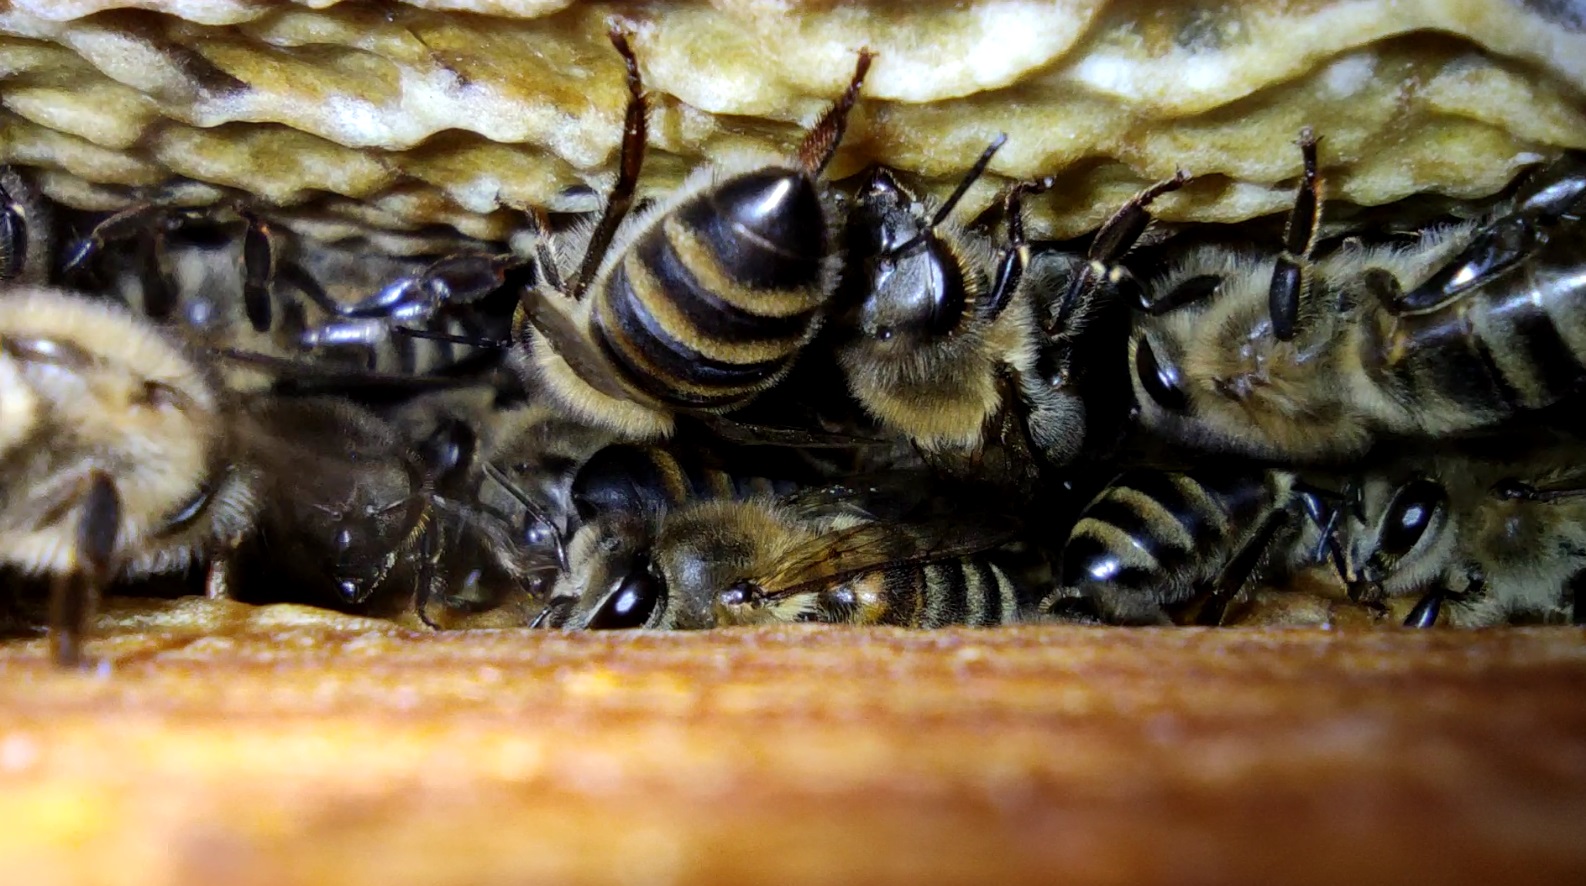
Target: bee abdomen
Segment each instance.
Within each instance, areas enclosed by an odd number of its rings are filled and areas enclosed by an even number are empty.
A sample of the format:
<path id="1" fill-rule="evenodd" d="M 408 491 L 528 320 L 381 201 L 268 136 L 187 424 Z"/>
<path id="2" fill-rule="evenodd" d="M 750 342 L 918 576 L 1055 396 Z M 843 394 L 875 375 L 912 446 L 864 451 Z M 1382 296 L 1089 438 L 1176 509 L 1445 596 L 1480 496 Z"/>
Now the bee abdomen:
<path id="1" fill-rule="evenodd" d="M 922 628 L 936 628 L 955 625 L 990 626 L 1008 623 L 1017 616 L 1017 603 L 1012 583 L 1000 569 L 983 557 L 963 557 L 905 566 L 888 570 L 883 580 L 887 604 L 880 624 Z"/>
<path id="2" fill-rule="evenodd" d="M 1211 558 L 1211 554 L 1226 547 L 1237 528 L 1251 523 L 1267 499 L 1261 475 L 1205 471 L 1186 474 L 1140 470 L 1123 473 L 1085 509 L 1064 547 L 1060 576 L 1061 585 L 1070 588 L 1097 584 L 1142 591 L 1160 591 L 1185 583 Z"/>
<path id="3" fill-rule="evenodd" d="M 766 169 L 741 175 L 693 196 L 643 233 L 596 293 L 595 338 L 631 384 L 661 402 L 681 407 L 724 409 L 739 405 L 778 379 L 816 330 L 821 306 L 830 293 L 827 222 L 814 181 L 798 170 Z"/>
<path id="4" fill-rule="evenodd" d="M 1471 423 L 1482 423 L 1520 410 L 1547 407 L 1573 391 L 1586 376 L 1586 281 L 1581 260 L 1543 254 L 1530 258 L 1525 265 L 1430 313 L 1401 318 L 1389 351 L 1406 355 L 1394 369 L 1420 389 L 1439 394 L 1473 412 Z"/>

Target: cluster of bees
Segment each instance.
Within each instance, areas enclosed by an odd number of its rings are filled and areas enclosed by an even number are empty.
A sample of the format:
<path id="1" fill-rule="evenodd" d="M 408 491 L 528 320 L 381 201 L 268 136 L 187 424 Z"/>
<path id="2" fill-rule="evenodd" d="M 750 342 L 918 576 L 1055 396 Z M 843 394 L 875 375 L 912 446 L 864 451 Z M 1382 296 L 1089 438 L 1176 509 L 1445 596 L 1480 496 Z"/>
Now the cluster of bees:
<path id="1" fill-rule="evenodd" d="M 1299 133 L 1303 175 L 1281 234 L 1152 225 L 1151 201 L 1191 180 L 1183 173 L 1137 194 L 1083 245 L 1029 242 L 1020 203 L 1052 182 L 1015 183 L 978 217 L 961 219 L 957 206 L 1005 140 L 995 139 L 949 199 L 934 206 L 884 167 L 839 184 L 824 177 L 872 59 L 862 51 L 848 87 L 784 161 L 717 164 L 662 200 L 635 201 L 646 142 L 645 92 L 622 29 L 611 32 L 630 84 L 617 180 L 596 219 L 525 218 L 526 247 L 493 251 L 482 243 L 427 260 L 304 241 L 274 228 L 244 200 L 196 211 L 156 199 L 106 217 L 69 217 L 12 168 L 0 176 L 0 550 L 18 624 L 48 626 L 57 660 L 75 664 L 100 595 L 191 590 L 256 602 L 309 602 L 441 627 L 691 628 L 792 621 L 933 627 L 1036 621 L 1149 624 L 1303 620 L 1299 598 L 1324 599 L 1329 618 L 1422 625 L 1581 621 L 1586 615 L 1586 471 L 1570 406 L 1586 370 L 1586 163 L 1574 155 L 1524 173 L 1510 191 L 1478 207 L 1355 221 L 1324 221 L 1317 133 Z"/>

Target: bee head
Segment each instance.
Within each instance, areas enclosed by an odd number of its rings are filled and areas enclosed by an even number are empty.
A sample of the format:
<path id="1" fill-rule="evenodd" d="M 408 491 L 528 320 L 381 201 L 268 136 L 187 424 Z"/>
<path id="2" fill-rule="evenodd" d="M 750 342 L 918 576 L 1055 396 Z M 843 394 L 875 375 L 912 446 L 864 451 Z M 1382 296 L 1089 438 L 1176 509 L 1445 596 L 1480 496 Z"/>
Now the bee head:
<path id="1" fill-rule="evenodd" d="M 923 204 L 887 170 L 877 168 L 862 185 L 847 224 L 848 256 L 847 288 L 853 309 L 852 327 L 857 335 L 876 343 L 904 347 L 945 337 L 957 329 L 965 316 L 966 288 L 961 251 L 955 248 L 952 239 L 937 227 L 937 222 L 923 217 Z"/>
<path id="2" fill-rule="evenodd" d="M 1441 482 L 1422 475 L 1396 483 L 1381 478 L 1365 483 L 1359 508 L 1346 522 L 1350 538 L 1345 551 L 1346 561 L 1345 578 L 1352 598 L 1377 601 L 1384 596 L 1397 596 L 1421 589 L 1440 578 L 1455 552 L 1456 532 L 1452 530 L 1447 490 Z"/>

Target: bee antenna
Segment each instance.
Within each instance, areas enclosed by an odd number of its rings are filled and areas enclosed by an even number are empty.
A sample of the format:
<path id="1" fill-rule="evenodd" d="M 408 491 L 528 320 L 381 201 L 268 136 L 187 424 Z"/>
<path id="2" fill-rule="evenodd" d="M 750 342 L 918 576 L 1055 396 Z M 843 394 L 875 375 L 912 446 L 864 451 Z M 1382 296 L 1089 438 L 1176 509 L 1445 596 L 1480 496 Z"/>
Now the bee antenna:
<path id="1" fill-rule="evenodd" d="M 396 326 L 391 329 L 395 333 L 414 338 L 440 341 L 484 349 L 507 349 L 513 345 L 510 339 L 496 339 L 483 337 L 460 335 L 431 330 L 426 330 L 403 326 Z"/>
<path id="2" fill-rule="evenodd" d="M 541 506 L 537 503 L 502 471 L 491 462 L 485 461 L 481 463 L 483 472 L 523 506 L 532 518 L 550 527 L 558 563 L 563 572 L 568 571 L 569 566 L 562 532 L 549 518 Z"/>
<path id="3" fill-rule="evenodd" d="M 970 188 L 984 173 L 994 155 L 1007 142 L 1007 133 L 1000 133 L 981 154 L 944 203 L 939 207 L 925 231 L 889 251 L 890 255 L 900 255 L 919 247 L 935 228 L 943 224 Z"/>

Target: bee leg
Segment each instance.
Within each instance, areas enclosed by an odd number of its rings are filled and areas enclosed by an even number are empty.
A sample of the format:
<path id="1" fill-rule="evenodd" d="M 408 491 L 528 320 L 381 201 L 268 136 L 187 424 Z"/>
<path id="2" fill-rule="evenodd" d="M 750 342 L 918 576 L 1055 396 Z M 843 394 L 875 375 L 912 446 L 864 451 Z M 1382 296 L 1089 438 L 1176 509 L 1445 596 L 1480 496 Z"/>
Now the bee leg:
<path id="1" fill-rule="evenodd" d="M 1026 194 L 1040 193 L 1050 188 L 1054 182 L 1052 176 L 1037 180 L 1017 183 L 1008 189 L 1002 200 L 1008 228 L 1008 243 L 1001 253 L 990 293 L 979 309 L 981 316 L 988 322 L 996 319 L 1011 301 L 1021 282 L 1030 258 L 1030 251 L 1024 225 L 1022 200 Z M 989 160 L 989 152 L 983 159 Z"/>
<path id="2" fill-rule="evenodd" d="M 822 116 L 806 135 L 798 150 L 799 164 L 812 176 L 818 176 L 831 161 L 844 135 L 849 114 L 856 101 L 875 54 L 866 48 L 860 50 L 853 75 L 848 86 L 839 98 Z"/>
<path id="3" fill-rule="evenodd" d="M 1281 341 L 1290 341 L 1295 337 L 1300 305 L 1310 285 L 1308 270 L 1310 259 L 1316 243 L 1321 207 L 1317 152 L 1318 139 L 1310 126 L 1301 129 L 1299 140 L 1303 161 L 1303 174 L 1285 230 L 1283 252 L 1278 256 L 1269 288 L 1269 308 L 1274 336 Z"/>
<path id="4" fill-rule="evenodd" d="M 295 289 L 312 303 L 319 310 L 329 315 L 340 315 L 343 310 L 342 306 L 336 303 L 314 277 L 306 269 L 296 262 L 282 262 L 275 275 L 283 282 Z"/>
<path id="5" fill-rule="evenodd" d="M 65 278 L 78 273 L 110 242 L 127 239 L 144 231 L 151 218 L 168 211 L 165 207 L 155 203 L 140 203 L 114 213 L 93 227 L 87 236 L 78 241 L 68 252 L 62 268 L 62 274 Z"/>
<path id="6" fill-rule="evenodd" d="M 121 519 L 121 504 L 119 494 L 109 475 L 95 470 L 89 477 L 81 501 L 82 516 L 77 530 L 75 567 L 53 580 L 50 602 L 50 638 L 52 657 L 59 667 L 77 667 L 83 664 L 81 643 L 88 631 L 101 594 L 110 581 L 117 534 Z"/>
<path id="7" fill-rule="evenodd" d="M 1563 486 L 1542 488 L 1521 481 L 1515 478 L 1504 478 L 1495 483 L 1490 491 L 1493 496 L 1502 500 L 1520 500 L 1539 503 L 1551 503 L 1586 496 L 1586 487 Z"/>
<path id="8" fill-rule="evenodd" d="M 1570 624 L 1578 626 L 1586 625 L 1586 569 L 1582 569 L 1571 576 L 1567 583 L 1565 601 L 1570 613 Z"/>
<path id="9" fill-rule="evenodd" d="M 246 224 L 243 246 L 243 301 L 246 315 L 255 332 L 268 332 L 272 325 L 272 300 L 270 291 L 275 275 L 275 253 L 270 225 L 250 211 L 239 209 L 239 213 Z"/>
<path id="10" fill-rule="evenodd" d="M 1320 564 L 1325 557 L 1330 559 L 1340 578 L 1347 581 L 1347 568 L 1341 544 L 1338 537 L 1338 529 L 1349 492 L 1339 493 L 1319 488 L 1305 482 L 1296 482 L 1293 487 L 1307 517 L 1319 531 L 1320 536 L 1310 558 Z"/>
<path id="11" fill-rule="evenodd" d="M 442 626 L 429 616 L 430 604 L 436 596 L 440 580 L 438 564 L 442 554 L 442 541 L 439 537 L 438 521 L 432 521 L 419 538 L 417 584 L 415 591 L 415 613 L 423 624 L 433 630 L 442 630 Z"/>
<path id="12" fill-rule="evenodd" d="M 1071 277 L 1058 305 L 1045 324 L 1045 331 L 1049 337 L 1054 337 L 1066 329 L 1077 306 L 1094 298 L 1104 283 L 1115 287 L 1128 277 L 1118 264 L 1135 246 L 1153 219 L 1147 208 L 1161 195 L 1180 189 L 1192 179 L 1188 172 L 1180 169 L 1172 178 L 1158 182 L 1137 193 L 1102 224 L 1094 236 L 1087 252 L 1086 263 Z M 1166 312 L 1152 303 L 1142 302 L 1141 307 L 1151 313 Z"/>
<path id="13" fill-rule="evenodd" d="M 1227 618 L 1228 608 L 1247 588 L 1251 580 L 1260 572 L 1281 532 L 1290 527 L 1292 513 L 1289 509 L 1279 508 L 1267 515 L 1248 539 L 1221 570 L 1213 583 L 1209 596 L 1197 615 L 1197 624 L 1204 626 L 1221 626 Z"/>
<path id="14" fill-rule="evenodd" d="M 166 258 L 166 237 L 164 231 L 155 231 L 151 237 L 139 238 L 136 254 L 136 278 L 141 290 L 142 311 L 149 318 L 158 321 L 166 320 L 176 311 L 178 299 L 177 289 L 170 275 Z"/>
<path id="15" fill-rule="evenodd" d="M 528 215 L 534 231 L 534 245 L 535 255 L 534 268 L 538 285 L 544 286 L 557 293 L 567 294 L 565 283 L 562 279 L 555 255 L 555 240 L 548 216 L 542 208 L 536 207 L 530 209 Z"/>
<path id="16" fill-rule="evenodd" d="M 206 568 L 204 585 L 206 598 L 214 600 L 233 599 L 231 575 L 231 569 L 237 552 L 243 545 L 244 533 L 237 533 L 226 539 L 219 549 L 211 554 Z"/>
<path id="17" fill-rule="evenodd" d="M 646 98 L 637 61 L 629 44 L 627 32 L 619 25 L 613 24 L 609 31 L 610 40 L 625 62 L 627 84 L 630 96 L 626 111 L 619 161 L 619 174 L 607 198 L 605 207 L 588 244 L 570 295 L 577 301 L 594 277 L 603 260 L 618 227 L 629 210 L 641 171 L 647 140 Z"/>
<path id="18" fill-rule="evenodd" d="M 25 210 L 0 183 L 0 280 L 14 280 L 21 276 L 26 268 L 28 256 L 28 236 Z M 16 173 L 8 166 L 0 167 L 0 180 L 12 177 Z"/>
<path id="19" fill-rule="evenodd" d="M 1424 594 L 1417 602 L 1403 622 L 1403 627 L 1418 628 L 1427 628 L 1434 627 L 1439 619 L 1446 594 L 1446 589 L 1439 586 L 1435 586 Z"/>

